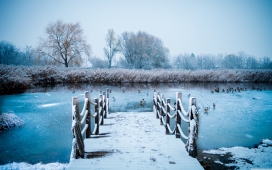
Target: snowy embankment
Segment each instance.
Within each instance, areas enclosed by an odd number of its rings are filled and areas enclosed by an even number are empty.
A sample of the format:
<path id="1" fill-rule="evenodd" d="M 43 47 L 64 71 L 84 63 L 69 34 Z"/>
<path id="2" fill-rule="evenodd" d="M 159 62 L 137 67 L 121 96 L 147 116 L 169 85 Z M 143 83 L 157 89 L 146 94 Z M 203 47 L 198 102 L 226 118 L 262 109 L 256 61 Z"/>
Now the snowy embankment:
<path id="1" fill-rule="evenodd" d="M 4 113 L 0 114 L 0 131 L 4 129 L 8 129 L 16 127 L 20 127 L 24 125 L 24 121 L 22 120 L 13 113 L 12 112 L 10 113 Z"/>
<path id="2" fill-rule="evenodd" d="M 231 166 L 239 167 L 239 169 L 263 168 L 272 168 L 272 140 L 264 139 L 261 143 L 257 148 L 250 148 L 235 146 L 237 147 L 227 148 L 221 148 L 214 150 L 209 150 L 203 151 L 203 153 L 214 154 L 224 155 L 228 153 L 229 153 L 233 156 L 230 158 L 233 162 L 226 164 L 223 163 L 218 160 L 213 161 L 218 164 L 224 165 L 228 167 L 233 167 Z"/>
<path id="3" fill-rule="evenodd" d="M 44 66 L 45 67 L 37 66 L 28 67 L 26 66 L 22 66 L 0 65 L 0 92 L 11 92 L 17 90 L 24 90 L 29 88 L 34 85 L 41 84 L 39 85 L 66 83 L 167 83 L 190 82 L 242 82 L 255 82 L 272 83 L 272 70 L 197 70 L 193 71 L 187 70 L 146 70 L 124 69 L 101 69 L 71 68 Z"/>
<path id="4" fill-rule="evenodd" d="M 0 165 L 0 170 L 65 170 L 68 164 L 54 163 L 50 163 L 46 164 L 38 163 L 33 165 L 23 162 L 21 163 L 12 163 L 4 165 Z"/>

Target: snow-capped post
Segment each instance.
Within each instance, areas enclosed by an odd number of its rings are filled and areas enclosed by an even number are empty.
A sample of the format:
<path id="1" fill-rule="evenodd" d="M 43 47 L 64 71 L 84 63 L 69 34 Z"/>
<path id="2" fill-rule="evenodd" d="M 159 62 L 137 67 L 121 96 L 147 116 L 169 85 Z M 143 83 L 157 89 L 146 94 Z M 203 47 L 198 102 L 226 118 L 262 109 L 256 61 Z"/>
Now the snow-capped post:
<path id="1" fill-rule="evenodd" d="M 106 114 L 109 114 L 109 88 L 107 88 L 106 90 L 107 94 L 106 92 L 107 95 L 106 104 Z"/>
<path id="2" fill-rule="evenodd" d="M 100 101 L 99 99 L 100 104 L 100 108 L 99 109 L 100 113 L 99 113 L 100 115 L 101 123 L 99 124 L 103 125 L 104 123 L 104 118 L 103 111 L 104 113 L 103 105 L 104 101 L 103 103 L 103 96 L 104 95 L 100 94 Z"/>
<path id="3" fill-rule="evenodd" d="M 107 118 L 106 105 L 106 92 L 103 92 L 103 112 L 104 118 Z"/>
<path id="4" fill-rule="evenodd" d="M 90 94 L 87 90 L 87 92 L 85 92 L 85 98 L 89 99 L 88 100 L 86 107 L 86 109 L 88 112 L 86 120 L 86 125 L 87 123 L 88 127 L 86 131 L 86 138 L 90 138 L 91 134 L 91 130 L 89 129 L 91 129 L 90 114 L 91 114 L 90 111 L 90 105 L 91 97 L 90 99 Z"/>
<path id="5" fill-rule="evenodd" d="M 190 119 L 189 125 L 189 129 L 188 140 L 186 146 L 187 151 L 188 151 L 190 156 L 195 157 L 197 156 L 197 146 L 196 142 L 198 134 L 198 111 L 196 105 L 196 98 L 192 97 L 190 98 L 189 117 L 189 121 Z"/>
<path id="6" fill-rule="evenodd" d="M 95 108 L 95 113 L 97 113 L 96 118 L 95 116 L 95 121 L 96 127 L 97 127 L 95 132 L 94 133 L 95 135 L 99 135 L 99 119 L 100 115 L 99 110 L 99 103 L 97 98 L 95 98 L 95 105 L 96 103 Z"/>
<path id="7" fill-rule="evenodd" d="M 156 101 L 156 118 L 159 119 L 159 115 L 158 112 L 160 109 L 160 92 L 157 92 Z"/>
<path id="8" fill-rule="evenodd" d="M 169 118 L 170 110 L 170 105 L 169 107 L 170 103 L 170 99 L 168 98 L 166 99 L 167 105 L 167 109 L 166 113 L 167 111 L 166 116 L 166 122 L 165 126 L 166 132 L 164 133 L 169 134 L 169 130 L 167 126 L 169 123 L 170 125 L 170 116 Z"/>
<path id="9" fill-rule="evenodd" d="M 160 115 L 161 116 L 160 119 L 160 124 L 163 125 L 163 121 L 164 115 L 163 108 L 165 107 L 164 102 L 164 96 L 162 93 L 161 98 L 161 102 Z"/>
<path id="10" fill-rule="evenodd" d="M 179 103 L 182 102 L 182 96 L 181 92 L 177 92 L 176 95 L 176 130 L 174 131 L 176 131 L 175 135 L 176 133 L 176 138 L 180 138 L 180 132 L 178 126 L 178 124 L 181 124 L 181 118 L 178 112 L 179 111 L 181 111 L 181 107 L 179 106 L 183 103 Z"/>
<path id="11" fill-rule="evenodd" d="M 74 154 L 73 154 L 75 158 L 82 157 L 83 159 L 84 155 L 84 144 L 81 132 L 80 114 L 79 111 L 79 101 L 78 97 L 73 97 L 72 100 L 72 128 L 73 138 L 75 138 L 76 140 L 73 139 L 73 148 L 75 148 L 75 150 L 73 149 Z"/>
<path id="12" fill-rule="evenodd" d="M 156 89 L 154 89 L 153 96 L 153 112 L 156 113 L 157 101 L 156 93 Z"/>

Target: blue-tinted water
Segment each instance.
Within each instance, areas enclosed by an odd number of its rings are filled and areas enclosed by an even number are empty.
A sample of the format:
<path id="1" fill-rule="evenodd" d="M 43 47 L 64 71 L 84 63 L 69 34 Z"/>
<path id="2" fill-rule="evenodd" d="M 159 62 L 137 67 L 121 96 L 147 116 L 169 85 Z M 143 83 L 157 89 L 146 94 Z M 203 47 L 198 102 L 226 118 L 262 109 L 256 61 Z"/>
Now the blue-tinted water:
<path id="1" fill-rule="evenodd" d="M 99 96 L 100 90 L 111 89 L 110 98 L 110 112 L 123 111 L 152 111 L 152 103 L 153 89 L 155 88 L 163 94 L 166 98 L 170 98 L 173 104 L 176 92 L 181 90 L 184 108 L 187 109 L 188 103 L 188 95 L 197 97 L 197 102 L 200 109 L 207 106 L 211 108 L 206 114 L 203 109 L 200 110 L 200 117 L 198 149 L 208 149 L 221 147 L 244 146 L 250 147 L 266 138 L 272 139 L 271 126 L 272 128 L 272 91 L 271 85 L 254 85 L 266 90 L 259 91 L 250 89 L 253 85 L 249 84 L 239 84 L 240 87 L 247 87 L 247 91 L 236 92 L 232 93 L 211 93 L 215 85 L 213 84 L 188 84 L 150 85 L 140 84 L 142 85 L 99 86 L 82 85 L 82 87 L 62 87 L 34 89 L 22 94 L 0 96 L 0 112 L 12 111 L 26 123 L 24 127 L 17 129 L 7 130 L 0 132 L 0 164 L 5 164 L 11 162 L 25 162 L 34 163 L 41 162 L 45 163 L 54 162 L 69 162 L 72 138 L 71 131 L 71 101 L 73 96 L 79 96 L 82 104 L 84 91 L 88 90 L 92 90 L 91 96 L 92 100 Z M 238 84 L 216 84 L 221 88 L 231 87 L 236 88 Z M 139 101 L 143 99 L 147 102 L 145 106 L 140 106 Z M 213 108 L 212 103 L 217 105 Z"/>

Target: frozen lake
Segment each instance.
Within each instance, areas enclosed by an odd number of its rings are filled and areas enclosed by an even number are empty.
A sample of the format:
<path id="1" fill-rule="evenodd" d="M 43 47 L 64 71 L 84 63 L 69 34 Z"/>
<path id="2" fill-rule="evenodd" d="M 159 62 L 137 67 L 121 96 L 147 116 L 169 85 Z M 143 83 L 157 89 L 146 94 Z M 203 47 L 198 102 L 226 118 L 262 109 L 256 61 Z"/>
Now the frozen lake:
<path id="1" fill-rule="evenodd" d="M 112 91 L 110 95 L 110 112 L 139 111 L 152 111 L 152 103 L 153 89 L 155 88 L 173 103 L 175 99 L 175 92 L 182 91 L 183 105 L 186 110 L 188 106 L 188 95 L 196 97 L 198 105 L 201 109 L 200 114 L 198 149 L 212 149 L 222 147 L 242 146 L 251 147 L 255 144 L 257 144 L 263 139 L 272 139 L 271 126 L 272 128 L 272 84 L 193 84 L 187 83 L 183 84 L 162 84 L 158 85 L 136 84 L 124 84 L 116 86 L 98 85 L 89 85 L 81 84 L 78 86 L 73 85 L 59 86 L 51 88 L 39 88 L 30 90 L 22 94 L 0 96 L 0 112 L 12 111 L 19 117 L 24 120 L 26 125 L 19 129 L 8 130 L 0 132 L 0 164 L 5 164 L 11 162 L 24 162 L 35 163 L 42 162 L 44 163 L 57 162 L 68 163 L 70 154 L 72 138 L 71 131 L 71 98 L 79 95 L 82 106 L 84 92 L 88 90 L 92 90 L 91 96 L 92 100 L 99 95 L 101 89 L 103 91 L 109 87 Z M 216 93 L 210 93 L 216 87 L 223 88 L 247 88 L 247 91 L 228 93 L 224 92 Z M 145 106 L 140 106 L 139 101 L 143 99 L 147 102 Z M 210 107 L 209 111 L 205 113 L 202 107 Z M 263 91 L 257 90 L 252 90 L 252 88 L 259 88 Z M 211 104 L 216 103 L 215 109 Z"/>

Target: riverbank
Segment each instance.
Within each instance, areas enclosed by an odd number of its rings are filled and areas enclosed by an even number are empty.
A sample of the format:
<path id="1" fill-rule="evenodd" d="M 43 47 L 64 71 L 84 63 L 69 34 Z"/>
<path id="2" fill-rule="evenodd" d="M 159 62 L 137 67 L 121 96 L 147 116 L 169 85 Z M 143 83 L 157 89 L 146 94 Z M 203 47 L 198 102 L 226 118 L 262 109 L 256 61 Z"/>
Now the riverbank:
<path id="1" fill-rule="evenodd" d="M 46 66 L 43 67 L 39 66 L 22 66 L 0 65 L 0 93 L 11 93 L 15 91 L 23 91 L 37 85 L 46 86 L 67 83 L 100 83 L 104 84 L 119 83 L 163 83 L 202 82 L 243 83 L 272 83 L 272 70 L 197 70 L 193 71 L 189 70 L 146 70 L 124 69 L 101 69 L 73 68 L 56 67 Z"/>

